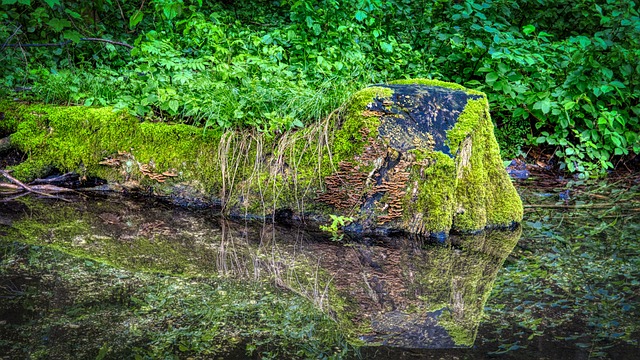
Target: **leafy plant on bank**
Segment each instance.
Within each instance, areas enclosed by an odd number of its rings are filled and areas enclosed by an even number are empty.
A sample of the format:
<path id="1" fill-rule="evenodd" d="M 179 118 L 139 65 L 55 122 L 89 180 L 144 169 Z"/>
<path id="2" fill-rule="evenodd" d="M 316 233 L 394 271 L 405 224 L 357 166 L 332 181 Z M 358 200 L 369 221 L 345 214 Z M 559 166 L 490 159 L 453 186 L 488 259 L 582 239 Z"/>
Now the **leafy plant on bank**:
<path id="1" fill-rule="evenodd" d="M 0 36 L 7 44 L 72 41 L 65 47 L 4 47 L 1 54 L 2 90 L 8 96 L 17 88 L 31 87 L 31 92 L 21 92 L 22 96 L 42 101 L 94 105 L 110 104 L 141 116 L 222 128 L 250 126 L 274 135 L 326 116 L 355 90 L 372 83 L 407 77 L 426 77 L 452 81 L 487 92 L 497 132 L 505 158 L 521 154 L 520 148 L 530 144 L 556 147 L 555 153 L 567 170 L 587 176 L 611 169 L 620 156 L 639 152 L 640 82 L 640 19 L 635 1 L 476 0 L 421 2 L 394 0 L 288 0 L 278 1 L 256 0 L 250 2 L 161 0 L 82 3 L 27 0 L 3 0 L 0 18 Z M 112 44 L 80 41 L 87 37 L 103 37 L 133 44 L 132 51 Z"/>
<path id="2" fill-rule="evenodd" d="M 352 217 L 341 216 L 330 214 L 331 223 L 327 225 L 319 225 L 319 229 L 330 234 L 332 241 L 341 241 L 345 235 L 342 231 L 343 228 L 354 220 Z"/>

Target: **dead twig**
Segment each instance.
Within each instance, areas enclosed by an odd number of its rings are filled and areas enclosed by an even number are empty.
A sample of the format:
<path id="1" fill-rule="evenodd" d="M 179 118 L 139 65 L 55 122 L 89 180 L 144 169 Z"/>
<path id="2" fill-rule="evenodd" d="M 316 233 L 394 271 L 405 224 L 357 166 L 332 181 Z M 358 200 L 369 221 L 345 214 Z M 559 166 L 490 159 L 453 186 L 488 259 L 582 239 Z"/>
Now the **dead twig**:
<path id="1" fill-rule="evenodd" d="M 17 179 L 13 177 L 5 170 L 0 170 L 0 175 L 4 176 L 7 179 L 11 182 L 17 185 L 28 192 L 36 194 L 43 196 L 57 199 L 68 202 L 72 202 L 70 200 L 60 197 L 53 195 L 49 193 L 38 190 L 23 183 Z M 52 187 L 62 189 L 54 186 L 48 185 L 39 186 L 39 188 L 47 187 L 49 190 L 51 186 Z"/>
<path id="2" fill-rule="evenodd" d="M 2 47 L 16 47 L 20 48 L 29 47 L 63 47 L 73 42 L 71 40 L 67 40 L 62 42 L 56 43 L 48 43 L 26 44 L 19 43 L 17 44 L 6 44 Z M 129 44 L 108 39 L 100 38 L 81 38 L 80 41 L 99 42 L 104 42 L 109 44 L 121 46 L 125 47 L 129 49 L 133 49 L 135 47 Z"/>
<path id="3" fill-rule="evenodd" d="M 603 209 L 612 208 L 615 206 L 619 206 L 619 204 L 609 203 L 603 203 L 599 204 L 577 204 L 573 205 L 553 204 L 536 204 L 524 205 L 523 207 L 526 209 L 547 208 L 552 209 Z"/>

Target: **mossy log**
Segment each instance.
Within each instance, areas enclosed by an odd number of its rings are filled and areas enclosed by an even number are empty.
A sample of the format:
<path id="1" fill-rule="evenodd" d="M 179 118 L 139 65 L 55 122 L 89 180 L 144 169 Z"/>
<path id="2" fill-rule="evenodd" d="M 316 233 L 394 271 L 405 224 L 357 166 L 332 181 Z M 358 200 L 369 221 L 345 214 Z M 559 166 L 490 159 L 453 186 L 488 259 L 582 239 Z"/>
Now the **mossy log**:
<path id="1" fill-rule="evenodd" d="M 252 130 L 216 131 L 180 124 L 144 122 L 110 108 L 64 107 L 19 104 L 14 102 L 0 103 L 0 111 L 5 113 L 0 132 L 11 133 L 11 145 L 30 155 L 28 160 L 12 168 L 14 177 L 26 181 L 40 176 L 52 167 L 65 171 L 74 171 L 88 177 L 99 177 L 127 189 L 141 189 L 185 205 L 214 205 L 227 214 L 248 217 L 273 217 L 305 221 L 326 221 L 331 214 L 353 217 L 355 221 L 344 230 L 356 233 L 387 233 L 400 232 L 425 235 L 447 235 L 450 230 L 477 231 L 489 227 L 507 227 L 522 220 L 522 204 L 502 165 L 485 94 L 450 83 L 417 79 L 370 87 L 357 92 L 344 107 L 327 118 L 303 129 L 274 136 Z"/>

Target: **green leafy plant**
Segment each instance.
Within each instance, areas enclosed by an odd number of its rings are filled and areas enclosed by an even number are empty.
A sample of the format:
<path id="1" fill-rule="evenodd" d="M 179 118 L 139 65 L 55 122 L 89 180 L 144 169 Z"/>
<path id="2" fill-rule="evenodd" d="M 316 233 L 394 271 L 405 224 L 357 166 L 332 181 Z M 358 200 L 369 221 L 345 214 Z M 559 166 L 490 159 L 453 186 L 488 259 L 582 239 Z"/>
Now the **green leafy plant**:
<path id="1" fill-rule="evenodd" d="M 328 232 L 331 236 L 332 241 L 342 241 L 344 234 L 342 231 L 342 228 L 350 223 L 355 220 L 352 217 L 340 216 L 332 214 L 330 215 L 331 223 L 327 225 L 320 225 L 319 228 L 323 231 Z"/>
<path id="2" fill-rule="evenodd" d="M 144 118 L 191 123 L 220 128 L 253 127 L 272 136 L 326 116 L 360 87 L 392 79 L 416 77 L 433 78 L 460 83 L 487 92 L 504 158 L 522 154 L 521 148 L 531 145 L 553 147 L 564 169 L 585 176 L 605 174 L 620 157 L 640 153 L 638 90 L 640 86 L 640 17 L 635 2 L 586 0 L 581 2 L 484 0 L 417 2 L 391 0 L 323 1 L 298 0 L 236 2 L 232 8 L 221 2 L 156 0 L 146 3 L 120 2 L 76 3 L 17 1 L 2 1 L 0 16 L 0 38 L 4 44 L 0 54 L 0 93 L 38 101 L 88 105 L 113 105 Z M 102 42 L 85 42 L 80 39 L 97 37 L 129 43 L 133 49 Z M 20 48 L 20 44 L 65 44 L 58 46 Z"/>

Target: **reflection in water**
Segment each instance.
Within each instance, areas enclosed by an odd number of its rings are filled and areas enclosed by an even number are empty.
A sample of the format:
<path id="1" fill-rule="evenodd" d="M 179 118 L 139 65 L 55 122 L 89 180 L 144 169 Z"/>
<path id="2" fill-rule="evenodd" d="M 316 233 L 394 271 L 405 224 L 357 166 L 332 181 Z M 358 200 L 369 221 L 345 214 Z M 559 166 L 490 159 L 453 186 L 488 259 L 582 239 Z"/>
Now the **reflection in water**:
<path id="1" fill-rule="evenodd" d="M 426 245 L 422 239 L 408 238 L 367 239 L 351 243 L 335 243 L 319 232 L 267 224 L 236 223 L 204 213 L 195 213 L 155 203 L 120 198 L 68 204 L 26 200 L 12 208 L 0 208 L 0 221 L 12 227 L 4 234 L 9 240 L 53 247 L 64 252 L 106 263 L 119 268 L 184 275 L 189 277 L 216 276 L 253 280 L 268 278 L 278 286 L 310 299 L 319 307 L 336 316 L 346 316 L 369 329 L 361 338 L 366 341 L 401 347 L 420 348 L 469 347 L 474 342 L 484 305 L 490 293 L 498 270 L 518 240 L 519 232 L 491 232 L 483 235 L 454 237 L 448 245 Z"/>

